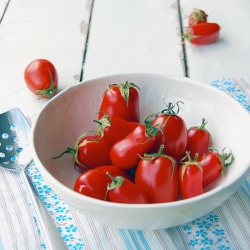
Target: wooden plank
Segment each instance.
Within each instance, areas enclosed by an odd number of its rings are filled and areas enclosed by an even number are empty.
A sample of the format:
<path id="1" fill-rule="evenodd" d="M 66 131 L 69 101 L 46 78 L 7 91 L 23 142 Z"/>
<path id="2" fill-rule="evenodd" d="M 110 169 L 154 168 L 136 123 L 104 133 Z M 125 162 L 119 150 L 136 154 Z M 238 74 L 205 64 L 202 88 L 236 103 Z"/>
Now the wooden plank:
<path id="1" fill-rule="evenodd" d="M 199 80 L 207 82 L 224 77 L 233 77 L 250 76 L 250 70 L 249 56 L 250 48 L 250 36 L 248 24 L 249 24 L 248 18 L 250 9 L 250 1 L 246 0 L 237 1 L 233 0 L 210 1 L 208 0 L 181 0 L 181 11 L 184 22 L 184 26 L 187 26 L 188 20 L 186 17 L 195 8 L 202 9 L 207 12 L 209 16 L 208 19 L 209 22 L 216 22 L 221 26 L 220 39 L 215 43 L 203 46 L 196 46 L 186 42 L 187 59 L 190 77 Z"/>
<path id="2" fill-rule="evenodd" d="M 0 23 L 2 19 L 7 5 L 10 0 L 0 0 Z"/>
<path id="3" fill-rule="evenodd" d="M 153 0 L 95 0 L 93 9 L 88 46 L 84 68 L 84 79 L 92 78 L 110 74 L 133 72 L 151 72 L 176 75 L 180 76 L 184 76 L 181 37 L 179 26 L 179 18 L 177 1 Z"/>
<path id="4" fill-rule="evenodd" d="M 36 113 L 48 100 L 42 99 L 27 90 L 23 77 L 23 73 L 26 66 L 35 59 L 40 58 L 45 58 L 51 61 L 57 69 L 59 77 L 59 91 L 78 82 L 81 74 L 83 56 L 85 48 L 86 36 L 88 29 L 89 18 L 92 0 L 51 0 L 26 0 L 22 1 L 16 0 L 11 0 L 0 26 L 0 71 L 1 103 L 5 103 L 0 108 L 1 113 L 5 109 L 16 106 L 21 108 L 25 114 Z"/>

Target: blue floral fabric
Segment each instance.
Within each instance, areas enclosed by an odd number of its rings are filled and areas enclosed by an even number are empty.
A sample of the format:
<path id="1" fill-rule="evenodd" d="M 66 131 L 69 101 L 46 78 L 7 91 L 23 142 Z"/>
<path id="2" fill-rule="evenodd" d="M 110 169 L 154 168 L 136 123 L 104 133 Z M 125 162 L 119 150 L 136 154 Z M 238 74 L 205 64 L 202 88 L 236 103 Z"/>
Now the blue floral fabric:
<path id="1" fill-rule="evenodd" d="M 243 93 L 242 88 L 240 88 L 239 82 L 238 84 L 234 81 L 233 81 L 229 78 L 221 78 L 223 79 L 216 80 L 211 83 L 211 85 L 227 93 L 231 96 L 237 101 L 245 108 L 250 112 L 250 102 L 249 97 L 247 94 Z"/>
<path id="2" fill-rule="evenodd" d="M 59 196 L 53 192 L 51 188 L 45 183 L 42 176 L 37 167 L 35 163 L 33 163 L 27 167 L 27 172 L 35 187 L 45 207 L 48 211 L 51 217 L 55 223 L 59 232 L 61 233 L 62 237 L 69 249 L 75 249 L 73 250 L 83 249 L 83 243 L 81 238 L 78 234 L 76 224 L 74 221 L 73 216 L 70 211 L 69 206 L 65 202 L 61 200 Z M 47 244 L 43 243 L 43 248 L 46 249 L 46 245 Z"/>

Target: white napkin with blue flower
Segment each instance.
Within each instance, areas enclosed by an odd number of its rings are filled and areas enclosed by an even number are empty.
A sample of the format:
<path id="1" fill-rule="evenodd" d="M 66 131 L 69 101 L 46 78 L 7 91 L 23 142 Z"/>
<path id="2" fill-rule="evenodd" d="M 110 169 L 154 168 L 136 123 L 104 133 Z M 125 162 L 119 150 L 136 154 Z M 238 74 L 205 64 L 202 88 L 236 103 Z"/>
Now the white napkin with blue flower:
<path id="1" fill-rule="evenodd" d="M 34 162 L 28 168 L 28 173 L 44 204 L 68 248 L 73 250 L 80 249 L 102 249 L 106 250 L 113 249 L 142 249 L 153 250 L 168 249 L 172 250 L 187 249 L 208 249 L 250 249 L 250 233 L 249 229 L 250 221 L 250 176 L 246 179 L 237 192 L 220 206 L 208 214 L 189 223 L 177 227 L 161 230 L 152 230 L 148 231 L 134 230 L 116 229 L 92 220 L 86 217 L 68 205 L 55 194 L 51 188 L 47 185 Z M 0 250 L 7 249 L 50 249 L 47 239 L 45 228 L 38 211 L 33 204 L 25 187 L 25 183 L 19 174 L 10 172 L 0 169 Z M 250 112 L 250 78 L 246 77 L 232 79 L 226 78 L 213 81 L 209 84 L 224 91 L 231 96 Z"/>

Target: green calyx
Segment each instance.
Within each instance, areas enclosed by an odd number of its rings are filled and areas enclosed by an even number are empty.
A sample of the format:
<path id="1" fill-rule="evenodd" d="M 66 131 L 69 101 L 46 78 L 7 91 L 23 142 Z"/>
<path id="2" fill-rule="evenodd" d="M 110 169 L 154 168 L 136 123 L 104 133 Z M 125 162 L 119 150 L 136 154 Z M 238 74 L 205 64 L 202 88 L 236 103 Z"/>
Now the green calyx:
<path id="1" fill-rule="evenodd" d="M 57 156 L 51 158 L 56 159 L 60 158 L 65 154 L 72 154 L 73 157 L 72 158 L 73 162 L 77 161 L 76 160 L 78 148 L 78 145 L 71 148 L 69 147 L 68 146 L 66 150 Z"/>
<path id="2" fill-rule="evenodd" d="M 109 85 L 109 87 L 114 86 L 118 87 L 122 96 L 128 106 L 129 98 L 130 88 L 135 87 L 133 88 L 137 88 L 140 92 L 140 88 L 135 84 L 131 82 L 126 81 L 124 84 L 118 83 L 120 84 L 113 84 Z"/>
<path id="3" fill-rule="evenodd" d="M 202 122 L 200 126 L 193 126 L 189 128 L 189 130 L 193 128 L 197 128 L 202 131 L 206 130 L 206 126 L 207 122 L 206 123 L 205 118 L 202 118 Z"/>
<path id="4" fill-rule="evenodd" d="M 80 141 L 91 132 L 87 132 L 83 134 L 77 139 L 77 140 L 74 146 L 72 147 L 67 147 L 67 149 L 63 152 L 57 156 L 51 158 L 53 159 L 57 159 L 61 157 L 65 154 L 71 154 L 72 156 L 72 161 L 75 166 L 75 162 L 76 163 L 83 168 L 88 169 L 87 167 L 80 162 L 79 163 L 78 156 L 78 151 L 79 147 L 83 144 L 80 144 Z"/>
<path id="5" fill-rule="evenodd" d="M 100 120 L 92 120 L 92 121 L 97 123 L 97 127 L 96 134 L 99 135 L 100 135 L 101 139 L 104 135 L 104 132 L 105 128 L 110 126 L 112 125 L 111 121 L 108 116 L 109 115 L 105 115 L 103 116 L 102 116 Z"/>
<path id="6" fill-rule="evenodd" d="M 38 90 L 34 92 L 36 94 L 45 98 L 50 98 L 54 96 L 57 90 L 57 88 L 55 87 L 53 78 L 51 73 L 48 67 L 48 71 L 50 76 L 50 87 L 46 89 L 42 90 Z"/>
<path id="7" fill-rule="evenodd" d="M 207 121 L 206 123 L 205 118 L 203 118 L 202 121 L 202 123 L 200 127 L 198 128 L 201 130 L 206 130 L 205 125 L 206 127 Z"/>
<path id="8" fill-rule="evenodd" d="M 232 164 L 234 161 L 234 156 L 230 150 L 230 153 L 226 153 L 224 152 L 225 148 L 222 150 L 222 154 L 219 154 L 219 153 L 216 149 L 210 148 L 207 149 L 211 152 L 216 152 L 218 156 L 221 163 L 222 167 L 221 175 L 224 175 L 225 173 L 225 169 L 232 165 Z"/>
<path id="9" fill-rule="evenodd" d="M 181 172 L 181 179 L 183 182 L 184 175 L 188 166 L 193 165 L 194 165 L 198 168 L 203 171 L 202 167 L 200 163 L 200 162 L 196 161 L 198 160 L 198 154 L 196 153 L 193 159 L 191 157 L 188 151 L 186 151 L 186 155 L 181 161 L 182 165 L 183 163 L 184 165 Z M 184 159 L 188 158 L 187 159 L 187 160 Z"/>
<path id="10" fill-rule="evenodd" d="M 197 8 L 194 8 L 193 10 L 193 14 L 192 12 L 191 16 L 194 20 L 194 22 L 196 25 L 198 21 L 204 21 L 204 17 L 205 17 L 209 16 L 205 13 L 201 11 Z"/>
<path id="11" fill-rule="evenodd" d="M 180 109 L 179 104 L 180 103 L 184 104 L 183 102 L 179 101 L 177 102 L 175 103 L 177 104 L 174 104 L 170 102 L 168 104 L 166 109 L 162 110 L 160 114 L 169 115 L 176 115 L 178 114 Z M 175 112 L 174 108 L 177 107 L 177 109 Z"/>
<path id="12" fill-rule="evenodd" d="M 124 178 L 122 176 L 118 176 L 114 177 L 108 172 L 106 172 L 106 175 L 108 175 L 112 181 L 112 182 L 108 184 L 107 189 L 108 191 L 111 190 L 115 189 L 117 187 L 122 186 L 124 182 Z"/>
<path id="13" fill-rule="evenodd" d="M 164 123 L 165 124 L 162 124 L 161 128 L 157 127 L 159 126 L 159 124 L 155 124 L 154 126 L 156 134 L 162 133 L 162 130 L 166 125 L 171 116 L 174 116 L 178 114 L 180 109 L 179 104 L 180 103 L 184 104 L 182 103 L 184 102 L 179 101 L 174 104 L 170 102 L 169 101 L 168 106 L 165 102 L 165 104 L 167 107 L 168 108 L 164 109 L 160 112 L 158 112 L 154 114 L 150 115 L 150 117 L 154 117 L 155 118 L 163 115 L 168 116 Z M 175 107 L 177 107 L 177 109 L 175 112 Z"/>
<path id="14" fill-rule="evenodd" d="M 140 158 L 145 161 L 151 161 L 160 157 L 164 157 L 169 159 L 171 161 L 172 167 L 172 169 L 171 180 L 173 177 L 175 166 L 175 160 L 170 156 L 163 154 L 164 146 L 163 144 L 162 144 L 159 149 L 157 153 L 148 154 L 144 154 L 144 157 L 142 157 L 139 155 Z"/>
<path id="15" fill-rule="evenodd" d="M 160 130 L 161 129 L 157 128 L 157 123 L 156 125 L 152 125 L 152 121 L 148 119 L 151 117 L 152 117 L 152 115 L 148 115 L 150 116 L 146 116 L 144 119 L 144 123 L 146 128 L 146 135 L 147 137 L 151 136 L 153 137 L 157 135 L 160 131 Z"/>
<path id="16" fill-rule="evenodd" d="M 190 33 L 190 29 L 187 29 L 185 33 L 184 33 L 182 37 L 185 41 L 186 40 L 190 42 L 192 38 L 193 39 L 199 38 L 205 35 L 191 35 Z"/>
<path id="17" fill-rule="evenodd" d="M 155 159 L 161 156 L 165 156 L 163 153 L 164 145 L 162 144 L 159 149 L 157 153 L 147 154 L 148 153 L 144 154 L 144 157 L 142 157 L 140 156 L 141 159 L 146 161 L 150 161 Z M 172 158 L 170 157 L 169 157 L 167 158 Z"/>

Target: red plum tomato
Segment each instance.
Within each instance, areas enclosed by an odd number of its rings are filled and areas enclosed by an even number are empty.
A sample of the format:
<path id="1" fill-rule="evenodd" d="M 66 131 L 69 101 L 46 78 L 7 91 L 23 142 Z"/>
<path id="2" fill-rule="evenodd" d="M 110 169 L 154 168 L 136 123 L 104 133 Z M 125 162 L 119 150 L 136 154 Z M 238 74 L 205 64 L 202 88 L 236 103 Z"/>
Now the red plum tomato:
<path id="1" fill-rule="evenodd" d="M 27 87 L 31 92 L 44 98 L 50 98 L 54 96 L 57 90 L 58 86 L 58 76 L 57 71 L 54 65 L 49 61 L 45 59 L 38 59 L 33 61 L 26 67 L 26 68 L 24 72 L 24 79 Z"/>

